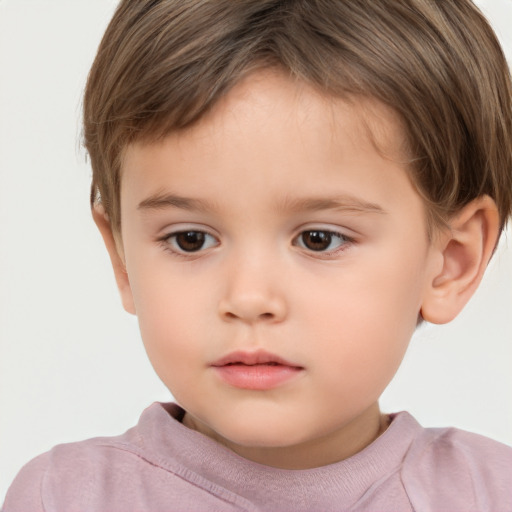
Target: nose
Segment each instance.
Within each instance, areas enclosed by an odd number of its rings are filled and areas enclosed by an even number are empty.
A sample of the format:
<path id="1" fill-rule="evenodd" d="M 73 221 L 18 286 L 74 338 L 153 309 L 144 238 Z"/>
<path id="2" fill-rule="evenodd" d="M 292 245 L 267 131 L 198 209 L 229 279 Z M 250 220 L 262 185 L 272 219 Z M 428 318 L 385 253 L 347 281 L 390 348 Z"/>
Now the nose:
<path id="1" fill-rule="evenodd" d="M 287 315 L 287 302 L 281 285 L 282 281 L 277 279 L 275 272 L 270 272 L 261 264 L 253 263 L 233 265 L 227 272 L 227 276 L 225 292 L 219 303 L 219 314 L 225 321 L 239 321 L 249 324 L 262 322 L 271 323 L 277 323 L 283 321 Z"/>

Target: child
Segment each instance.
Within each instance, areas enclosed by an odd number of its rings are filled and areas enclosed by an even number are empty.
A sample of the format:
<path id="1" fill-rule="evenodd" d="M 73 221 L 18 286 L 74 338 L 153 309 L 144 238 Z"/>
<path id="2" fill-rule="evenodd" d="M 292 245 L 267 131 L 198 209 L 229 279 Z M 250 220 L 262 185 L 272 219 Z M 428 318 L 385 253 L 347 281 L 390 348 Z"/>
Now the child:
<path id="1" fill-rule="evenodd" d="M 414 330 L 420 322 L 447 323 L 459 313 L 476 289 L 512 209 L 512 127 L 510 78 L 502 52 L 485 20 L 468 0 L 370 0 L 329 2 L 318 0 L 173 0 L 128 0 L 121 2 L 101 44 L 87 83 L 84 105 L 84 134 L 93 169 L 92 210 L 110 256 L 125 309 L 138 317 L 144 344 L 155 370 L 180 404 L 154 404 L 142 414 L 139 424 L 122 436 L 58 446 L 24 466 L 7 495 L 4 511 L 71 510 L 342 510 L 375 511 L 430 510 L 511 510 L 512 449 L 485 438 L 454 429 L 423 429 L 408 413 L 382 414 L 377 401 L 398 367 Z"/>

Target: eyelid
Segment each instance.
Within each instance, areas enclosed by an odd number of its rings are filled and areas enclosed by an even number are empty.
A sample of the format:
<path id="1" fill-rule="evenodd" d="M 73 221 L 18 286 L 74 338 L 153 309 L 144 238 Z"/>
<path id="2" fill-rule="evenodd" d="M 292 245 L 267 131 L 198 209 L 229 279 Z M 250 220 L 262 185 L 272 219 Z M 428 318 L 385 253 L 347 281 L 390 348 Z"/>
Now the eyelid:
<path id="1" fill-rule="evenodd" d="M 326 224 L 320 222 L 318 223 L 312 223 L 304 224 L 296 228 L 294 238 L 295 238 L 302 233 L 312 231 L 316 231 L 332 233 L 342 237 L 348 240 L 354 241 L 358 235 L 356 231 L 347 227 L 338 225 Z"/>
<path id="2" fill-rule="evenodd" d="M 182 222 L 168 225 L 163 228 L 159 229 L 156 235 L 156 240 L 162 240 L 170 237 L 170 236 L 189 231 L 196 232 L 201 232 L 211 236 L 219 240 L 220 236 L 216 230 L 209 226 L 202 224 L 198 224 L 191 222 Z"/>

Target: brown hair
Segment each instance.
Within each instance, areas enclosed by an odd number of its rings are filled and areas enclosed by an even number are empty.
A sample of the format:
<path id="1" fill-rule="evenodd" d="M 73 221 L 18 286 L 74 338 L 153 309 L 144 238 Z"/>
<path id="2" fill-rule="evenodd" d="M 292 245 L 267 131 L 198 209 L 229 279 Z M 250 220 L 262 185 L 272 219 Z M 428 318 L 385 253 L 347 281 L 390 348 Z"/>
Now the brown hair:
<path id="1" fill-rule="evenodd" d="M 105 33 L 89 75 L 84 98 L 84 139 L 93 169 L 91 202 L 101 200 L 115 232 L 120 232 L 120 187 L 122 154 L 127 145 L 135 141 L 152 141 L 195 123 L 243 77 L 255 69 L 275 66 L 333 96 L 363 95 L 373 97 L 391 107 L 401 118 L 412 154 L 411 177 L 427 205 L 431 220 L 441 221 L 484 193 L 492 197 L 498 206 L 502 228 L 512 212 L 512 89 L 509 70 L 498 42 L 487 21 L 470 0 L 122 0 Z"/>

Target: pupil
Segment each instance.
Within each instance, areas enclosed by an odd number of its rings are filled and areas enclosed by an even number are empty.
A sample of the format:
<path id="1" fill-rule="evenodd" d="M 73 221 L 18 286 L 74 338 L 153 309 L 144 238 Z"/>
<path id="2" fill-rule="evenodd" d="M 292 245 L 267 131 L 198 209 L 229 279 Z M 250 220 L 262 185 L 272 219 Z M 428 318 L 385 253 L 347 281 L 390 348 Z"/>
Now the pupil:
<path id="1" fill-rule="evenodd" d="M 321 251 L 327 249 L 331 243 L 332 239 L 331 233 L 323 231 L 308 231 L 303 234 L 303 241 L 306 247 L 314 251 Z"/>
<path id="2" fill-rule="evenodd" d="M 181 250 L 192 252 L 200 250 L 204 244 L 205 238 L 205 234 L 200 232 L 194 231 L 190 231 L 176 234 L 176 241 Z"/>

